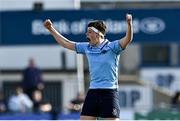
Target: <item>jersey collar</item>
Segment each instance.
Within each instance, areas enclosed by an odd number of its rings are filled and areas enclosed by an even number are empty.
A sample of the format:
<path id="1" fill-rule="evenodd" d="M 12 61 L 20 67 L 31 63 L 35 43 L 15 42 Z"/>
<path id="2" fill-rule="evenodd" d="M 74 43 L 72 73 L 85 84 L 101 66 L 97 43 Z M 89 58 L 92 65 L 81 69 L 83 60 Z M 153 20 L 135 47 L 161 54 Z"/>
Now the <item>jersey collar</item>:
<path id="1" fill-rule="evenodd" d="M 105 46 L 105 45 L 108 41 L 109 42 L 106 38 L 99 46 L 93 46 L 89 44 L 89 46 L 92 50 L 92 48 L 96 49 L 94 48 L 98 49 L 96 48 L 101 49 Z"/>

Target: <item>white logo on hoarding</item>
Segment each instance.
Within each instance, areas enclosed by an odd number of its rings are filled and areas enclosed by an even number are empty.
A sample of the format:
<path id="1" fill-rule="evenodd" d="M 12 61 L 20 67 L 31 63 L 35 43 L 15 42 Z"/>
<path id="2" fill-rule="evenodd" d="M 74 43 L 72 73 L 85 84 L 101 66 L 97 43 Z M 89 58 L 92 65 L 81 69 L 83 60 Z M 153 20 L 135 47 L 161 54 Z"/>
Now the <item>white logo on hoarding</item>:
<path id="1" fill-rule="evenodd" d="M 142 20 L 140 25 L 141 31 L 145 32 L 143 33 L 152 34 L 157 34 L 161 32 L 165 29 L 165 25 L 164 21 L 159 18 L 153 17 L 148 17 L 150 18 L 146 18 Z"/>

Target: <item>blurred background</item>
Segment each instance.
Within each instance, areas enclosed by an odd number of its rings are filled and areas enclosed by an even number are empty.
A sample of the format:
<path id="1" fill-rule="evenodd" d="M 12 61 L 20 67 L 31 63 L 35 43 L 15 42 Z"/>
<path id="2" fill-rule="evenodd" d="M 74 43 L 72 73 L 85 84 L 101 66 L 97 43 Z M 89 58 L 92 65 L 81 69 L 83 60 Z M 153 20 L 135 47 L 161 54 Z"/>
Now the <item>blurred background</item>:
<path id="1" fill-rule="evenodd" d="M 127 28 L 125 18 L 126 12 L 133 15 L 134 36 L 132 44 L 121 54 L 119 73 L 119 97 L 121 109 L 121 119 L 135 120 L 144 119 L 150 120 L 157 119 L 161 119 L 176 120 L 180 119 L 180 22 L 180 0 L 0 0 L 0 119 L 4 119 L 9 120 L 14 119 L 18 120 L 23 119 L 32 120 L 45 119 L 43 120 L 56 119 L 62 120 L 65 119 L 79 119 L 79 112 L 83 103 L 84 97 L 88 89 L 89 83 L 89 77 L 88 66 L 86 57 L 79 55 L 72 51 L 62 48 L 53 38 L 43 26 L 43 21 L 48 18 L 52 20 L 56 29 L 69 39 L 78 42 L 82 42 L 86 41 L 86 27 L 89 21 L 95 19 L 100 19 L 106 22 L 108 29 L 106 37 L 111 41 L 118 39 L 124 36 Z"/>

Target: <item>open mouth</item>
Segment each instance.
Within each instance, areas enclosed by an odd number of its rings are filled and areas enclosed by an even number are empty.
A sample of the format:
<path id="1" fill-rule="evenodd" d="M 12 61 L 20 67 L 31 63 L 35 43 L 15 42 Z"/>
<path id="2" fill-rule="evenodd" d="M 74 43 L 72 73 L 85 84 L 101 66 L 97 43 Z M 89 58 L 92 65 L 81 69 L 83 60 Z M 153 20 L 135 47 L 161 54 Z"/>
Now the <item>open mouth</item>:
<path id="1" fill-rule="evenodd" d="M 87 41 L 91 42 L 90 41 L 90 38 L 88 37 L 87 36 Z"/>

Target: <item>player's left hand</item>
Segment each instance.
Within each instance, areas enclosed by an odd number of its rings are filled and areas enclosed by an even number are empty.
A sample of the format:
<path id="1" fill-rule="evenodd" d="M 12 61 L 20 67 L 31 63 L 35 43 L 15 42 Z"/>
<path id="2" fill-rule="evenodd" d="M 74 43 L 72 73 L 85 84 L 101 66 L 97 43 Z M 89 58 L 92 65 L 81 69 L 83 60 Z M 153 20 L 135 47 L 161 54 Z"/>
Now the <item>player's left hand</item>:
<path id="1" fill-rule="evenodd" d="M 132 24 L 132 15 L 130 14 L 126 14 L 126 20 L 128 24 Z"/>

